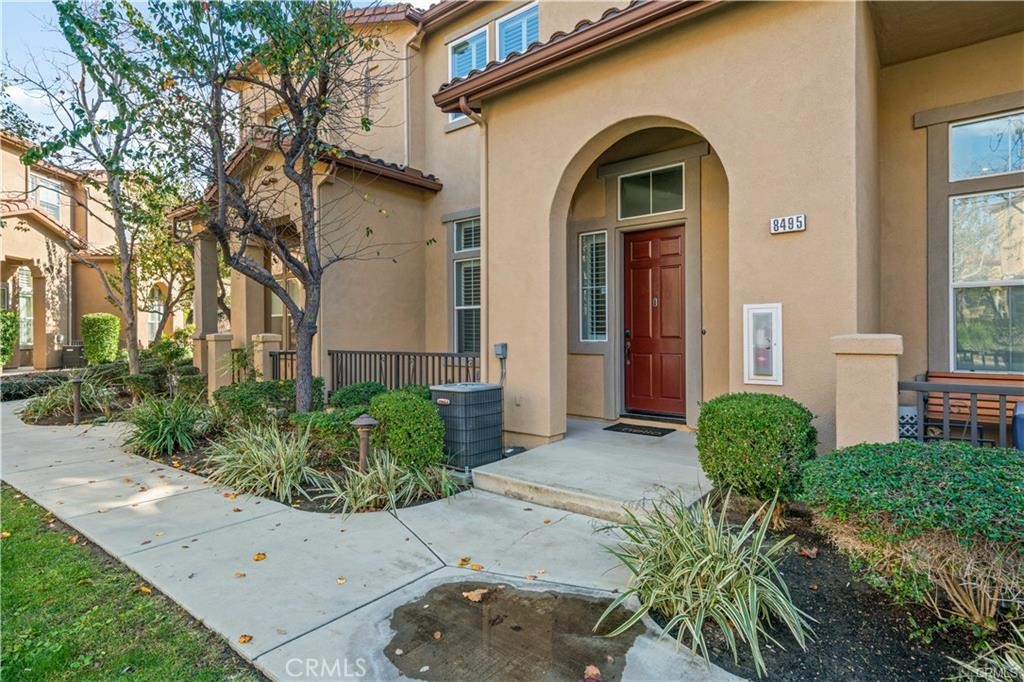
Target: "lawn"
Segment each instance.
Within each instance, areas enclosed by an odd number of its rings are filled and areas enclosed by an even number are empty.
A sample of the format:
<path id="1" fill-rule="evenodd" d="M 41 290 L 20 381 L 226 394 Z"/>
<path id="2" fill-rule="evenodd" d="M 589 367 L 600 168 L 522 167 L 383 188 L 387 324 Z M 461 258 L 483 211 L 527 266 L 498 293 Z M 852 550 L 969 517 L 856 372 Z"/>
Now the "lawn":
<path id="1" fill-rule="evenodd" d="M 218 637 L 196 622 L 165 597 L 151 590 L 138 576 L 77 536 L 73 530 L 54 520 L 48 512 L 7 486 L 2 489 L 0 559 L 2 580 L 0 600 L 3 627 L 0 636 L 0 680 L 104 680 L 127 680 L 252 681 L 264 679 L 232 653 Z"/>

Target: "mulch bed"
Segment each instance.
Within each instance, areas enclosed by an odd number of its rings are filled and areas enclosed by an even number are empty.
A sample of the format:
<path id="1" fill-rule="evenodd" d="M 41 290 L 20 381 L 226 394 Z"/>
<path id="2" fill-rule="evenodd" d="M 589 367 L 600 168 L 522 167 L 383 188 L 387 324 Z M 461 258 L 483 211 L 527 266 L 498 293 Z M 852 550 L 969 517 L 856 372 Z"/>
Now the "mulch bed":
<path id="1" fill-rule="evenodd" d="M 939 622 L 932 611 L 922 606 L 894 604 L 889 596 L 865 583 L 851 570 L 849 560 L 812 527 L 809 511 L 791 508 L 785 516 L 787 528 L 776 536 L 795 535 L 780 569 L 796 605 L 813 618 L 814 639 L 803 652 L 783 625 L 771 632 L 783 647 L 764 642 L 762 651 L 768 673 L 766 680 L 793 682 L 816 680 L 832 682 L 882 682 L 942 680 L 957 672 L 957 665 L 949 659 L 970 660 L 974 638 L 965 628 L 951 627 L 944 631 L 931 631 L 931 642 L 926 644 L 920 634 Z M 752 658 L 741 643 L 738 663 L 734 662 L 722 635 L 710 628 L 706 631 L 712 662 L 731 673 L 752 680 L 758 679 Z M 814 559 L 799 555 L 800 548 L 818 551 Z"/>
<path id="2" fill-rule="evenodd" d="M 37 420 L 21 420 L 26 424 L 32 426 L 62 426 L 73 425 L 73 416 L 69 415 L 59 415 L 57 416 L 41 418 Z M 105 415 L 98 412 L 84 412 L 80 414 L 80 425 L 86 425 L 97 419 L 103 418 L 106 421 Z"/>

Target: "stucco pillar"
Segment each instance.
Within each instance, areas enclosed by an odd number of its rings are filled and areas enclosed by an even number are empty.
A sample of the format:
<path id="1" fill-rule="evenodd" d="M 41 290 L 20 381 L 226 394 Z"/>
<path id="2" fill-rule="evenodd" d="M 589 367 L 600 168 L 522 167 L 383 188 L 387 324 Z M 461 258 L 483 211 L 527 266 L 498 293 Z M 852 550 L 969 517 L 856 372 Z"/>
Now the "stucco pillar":
<path id="1" fill-rule="evenodd" d="M 851 334 L 831 337 L 831 349 L 836 361 L 836 446 L 843 447 L 865 442 L 892 442 L 898 440 L 898 359 L 904 350 L 902 336 L 894 334 Z"/>
<path id="2" fill-rule="evenodd" d="M 208 334 L 205 340 L 207 347 L 207 359 L 209 363 L 209 368 L 207 372 L 208 382 L 208 396 L 212 403 L 212 394 L 217 388 L 232 384 L 232 369 L 231 364 L 232 336 L 230 332 Z"/>
<path id="3" fill-rule="evenodd" d="M 193 310 L 196 330 L 193 336 L 193 364 L 204 373 L 209 373 L 210 364 L 208 360 L 206 339 L 208 335 L 217 333 L 217 291 L 218 269 L 217 244 L 213 236 L 208 233 L 200 233 L 194 241 L 194 274 L 195 278 Z"/>
<path id="4" fill-rule="evenodd" d="M 265 294 L 264 285 L 232 269 L 231 278 L 231 328 L 233 335 L 233 347 L 238 348 L 245 347 L 253 335 L 265 332 Z M 250 245 L 246 247 L 245 256 L 257 263 L 263 263 L 265 256 L 262 247 Z"/>
<path id="5" fill-rule="evenodd" d="M 49 351 L 52 335 L 48 334 L 47 317 L 48 313 L 47 296 L 47 280 L 45 276 L 33 274 L 32 283 L 33 329 L 32 362 L 34 369 L 42 370 L 50 368 L 49 357 Z"/>
<path id="6" fill-rule="evenodd" d="M 272 371 L 270 352 L 280 350 L 282 338 L 280 334 L 267 333 L 262 334 L 256 334 L 251 337 L 253 350 L 253 361 L 257 379 L 261 380 L 271 379 Z"/>

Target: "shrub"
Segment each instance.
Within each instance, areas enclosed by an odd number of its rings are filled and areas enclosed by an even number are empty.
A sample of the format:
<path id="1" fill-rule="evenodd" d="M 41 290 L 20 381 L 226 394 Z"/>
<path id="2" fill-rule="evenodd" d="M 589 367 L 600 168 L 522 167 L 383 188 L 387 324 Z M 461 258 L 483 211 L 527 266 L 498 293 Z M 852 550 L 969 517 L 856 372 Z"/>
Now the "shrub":
<path id="1" fill-rule="evenodd" d="M 430 388 L 424 385 L 416 384 L 408 384 L 399 389 L 399 390 L 416 395 L 428 401 L 432 401 L 432 396 Z"/>
<path id="2" fill-rule="evenodd" d="M 272 381 L 244 381 L 217 389 L 213 394 L 213 400 L 227 421 L 237 420 L 248 421 L 265 419 L 268 413 L 280 411 L 287 413 L 293 412 L 295 408 L 295 379 Z M 323 377 L 313 377 L 313 411 L 323 410 Z"/>
<path id="3" fill-rule="evenodd" d="M 140 359 L 152 359 L 169 369 L 173 368 L 179 361 L 191 360 L 191 346 L 183 344 L 172 338 L 166 337 L 154 342 L 149 348 L 140 351 Z"/>
<path id="4" fill-rule="evenodd" d="M 206 375 L 198 374 L 194 374 L 182 375 L 178 377 L 176 387 L 176 396 L 184 400 L 197 401 L 205 401 L 208 387 L 208 381 Z"/>
<path id="5" fill-rule="evenodd" d="M 412 393 L 398 390 L 375 396 L 370 403 L 370 413 L 379 423 L 372 435 L 376 446 L 386 450 L 403 466 L 422 467 L 441 463 L 444 458 L 444 425 L 436 408 L 432 403 Z"/>
<path id="6" fill-rule="evenodd" d="M 124 378 L 124 386 L 134 401 L 138 401 L 148 396 L 152 396 L 157 392 L 156 383 L 153 377 L 147 374 L 142 374 L 138 375 L 130 375 Z"/>
<path id="7" fill-rule="evenodd" d="M 173 454 L 178 451 L 189 452 L 194 449 L 197 439 L 207 432 L 210 423 L 208 410 L 205 406 L 178 398 L 171 400 L 155 398 L 148 398 L 127 412 L 126 419 L 133 426 L 124 443 L 130 449 L 150 457 Z"/>
<path id="8" fill-rule="evenodd" d="M 89 365 L 95 365 L 116 360 L 118 355 L 118 346 L 121 322 L 117 316 L 109 313 L 90 313 L 82 316 L 81 323 L 81 331 L 83 343 L 83 354 Z"/>
<path id="9" fill-rule="evenodd" d="M 45 393 L 59 383 L 65 382 L 71 377 L 69 372 L 46 372 L 37 374 L 6 376 L 0 381 L 0 401 L 19 400 L 33 397 Z"/>
<path id="10" fill-rule="evenodd" d="M 807 615 L 795 606 L 777 566 L 792 536 L 777 542 L 766 541 L 772 510 L 769 506 L 750 516 L 739 530 L 726 523 L 728 495 L 716 516 L 710 498 L 690 507 L 678 496 L 670 496 L 652 505 L 642 517 L 627 509 L 629 522 L 617 526 L 628 543 L 611 551 L 632 573 L 627 589 L 608 606 L 595 628 L 626 600 L 636 596 L 641 607 L 608 636 L 619 636 L 650 612 L 657 612 L 667 619 L 666 631 L 673 631 L 680 646 L 687 637 L 690 648 L 708 659 L 705 624 L 720 628 L 735 660 L 738 656 L 738 641 L 747 644 L 759 675 L 767 673 L 761 650 L 763 639 L 774 641 L 765 628 L 771 621 L 783 623 L 803 649 L 811 632 Z"/>
<path id="11" fill-rule="evenodd" d="M 32 398 L 22 409 L 21 414 L 23 420 L 30 422 L 59 417 L 72 416 L 74 407 L 72 382 L 65 381 L 52 387 L 45 393 Z M 85 378 L 81 384 L 80 402 L 82 413 L 101 412 L 109 417 L 114 400 L 112 392 L 105 386 Z"/>
<path id="12" fill-rule="evenodd" d="M 354 384 L 340 388 L 331 395 L 330 402 L 331 406 L 338 408 L 346 408 L 358 405 L 368 405 L 375 396 L 388 392 L 384 385 L 377 382 L 370 381 Z"/>
<path id="13" fill-rule="evenodd" d="M 325 500 L 328 506 L 338 508 L 342 514 L 400 508 L 420 501 L 438 499 L 453 495 L 460 491 L 463 486 L 442 466 L 416 467 L 405 467 L 385 451 L 376 451 L 370 459 L 366 473 L 360 472 L 357 467 L 345 466 L 343 477 L 327 476 L 319 489 L 321 493 L 315 499 Z"/>
<path id="14" fill-rule="evenodd" d="M 902 441 L 884 444 L 864 444 L 843 449 L 805 464 L 803 499 L 820 513 L 818 522 L 842 550 L 867 563 L 870 574 L 898 596 L 922 600 L 939 613 L 950 612 L 991 630 L 998 627 L 999 603 L 1019 599 L 1024 590 L 1024 455 L 1020 450 L 974 447 L 962 444 Z M 913 590 L 904 589 L 909 577 L 918 579 Z"/>
<path id="15" fill-rule="evenodd" d="M 88 368 L 85 372 L 84 377 L 113 391 L 120 393 L 126 391 L 125 382 L 129 374 L 129 368 L 126 360 L 118 360 L 113 362 L 103 363 Z"/>
<path id="16" fill-rule="evenodd" d="M 304 486 L 318 486 L 324 478 L 308 463 L 309 437 L 306 431 L 296 433 L 281 431 L 274 425 L 253 424 L 232 430 L 212 444 L 207 463 L 213 470 L 209 477 L 212 481 L 232 488 L 236 492 L 257 495 L 269 495 L 289 504 L 296 494 L 309 498 Z"/>
<path id="17" fill-rule="evenodd" d="M 801 464 L 814 456 L 817 434 L 811 424 L 812 414 L 803 406 L 787 397 L 768 394 L 735 393 L 717 397 L 703 404 L 698 422 L 696 442 L 701 466 L 710 480 L 719 488 L 730 488 L 741 494 L 764 500 L 772 499 L 777 495 L 779 500 L 788 500 L 799 490 Z"/>
<path id="18" fill-rule="evenodd" d="M 16 311 L 12 310 L 0 310 L 0 365 L 6 364 L 13 356 L 18 335 L 18 315 Z"/>

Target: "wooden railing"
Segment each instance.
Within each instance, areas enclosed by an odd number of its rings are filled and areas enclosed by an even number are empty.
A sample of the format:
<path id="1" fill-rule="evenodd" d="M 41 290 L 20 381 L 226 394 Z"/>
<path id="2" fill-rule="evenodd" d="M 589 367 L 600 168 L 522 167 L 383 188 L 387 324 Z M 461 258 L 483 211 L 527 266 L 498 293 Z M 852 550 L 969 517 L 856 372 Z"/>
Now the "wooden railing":
<path id="1" fill-rule="evenodd" d="M 290 379 L 295 377 L 296 359 L 296 351 L 292 350 L 283 350 L 279 351 L 269 351 L 271 376 L 269 378 L 275 380 L 286 379 Z"/>
<path id="2" fill-rule="evenodd" d="M 1011 442 L 1011 431 L 1015 404 L 1024 399 L 1024 386 L 1008 384 L 998 385 L 926 381 L 920 377 L 915 381 L 902 381 L 898 383 L 899 391 L 916 392 L 917 420 L 917 440 L 926 441 L 939 440 L 948 441 L 952 440 L 969 442 L 973 445 L 996 445 L 1000 447 L 1009 447 Z"/>
<path id="3" fill-rule="evenodd" d="M 328 350 L 331 368 L 331 391 L 353 384 L 368 381 L 377 381 L 392 390 L 410 384 L 431 385 L 450 383 L 480 381 L 480 357 L 474 354 L 427 352 Z"/>

